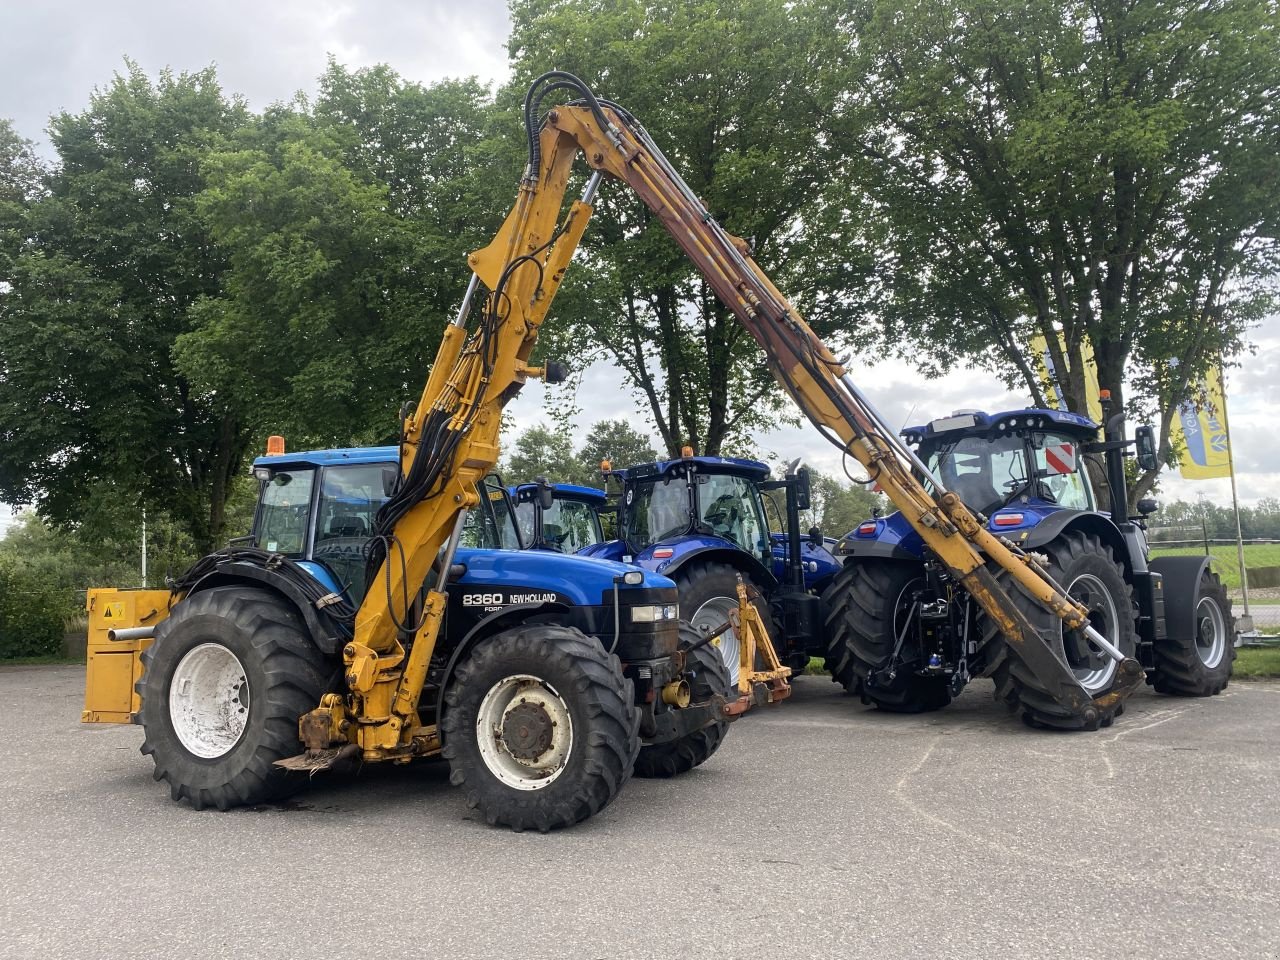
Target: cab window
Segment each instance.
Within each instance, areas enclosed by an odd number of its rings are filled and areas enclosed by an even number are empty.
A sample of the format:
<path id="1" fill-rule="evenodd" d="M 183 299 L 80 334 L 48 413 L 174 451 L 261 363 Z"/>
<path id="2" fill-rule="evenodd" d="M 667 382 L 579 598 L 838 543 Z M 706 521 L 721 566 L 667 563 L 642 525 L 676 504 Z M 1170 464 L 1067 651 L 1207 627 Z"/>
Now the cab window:
<path id="1" fill-rule="evenodd" d="M 697 493 L 700 525 L 702 529 L 731 541 L 748 552 L 758 553 L 767 546 L 768 534 L 756 488 L 751 482 L 740 477 L 725 475 L 704 475 L 699 477 Z"/>
<path id="2" fill-rule="evenodd" d="M 263 482 L 253 531 L 256 545 L 262 549 L 300 559 L 305 553 L 308 522 L 311 506 L 314 472 L 310 467 L 275 472 L 271 480 Z"/>
<path id="3" fill-rule="evenodd" d="M 384 490 L 384 472 L 395 467 L 376 463 L 327 467 L 323 470 L 312 559 L 324 563 L 333 573 L 341 585 L 347 588 L 354 603 L 360 604 L 364 594 L 366 567 L 365 547 L 376 526 L 376 513 L 388 498 Z"/>
<path id="4" fill-rule="evenodd" d="M 579 501 L 557 499 L 543 514 L 543 538 L 548 545 L 564 553 L 575 553 L 579 550 L 603 539 L 598 518 L 589 504 Z"/>
<path id="5" fill-rule="evenodd" d="M 626 492 L 627 504 L 626 538 L 629 545 L 638 551 L 664 539 L 684 533 L 690 527 L 688 487 L 684 477 L 640 483 Z"/>
<path id="6" fill-rule="evenodd" d="M 1043 433 L 1033 435 L 1033 444 L 1040 495 L 1065 508 L 1081 510 L 1095 510 L 1092 491 L 1083 462 L 1080 440 L 1056 434 Z"/>

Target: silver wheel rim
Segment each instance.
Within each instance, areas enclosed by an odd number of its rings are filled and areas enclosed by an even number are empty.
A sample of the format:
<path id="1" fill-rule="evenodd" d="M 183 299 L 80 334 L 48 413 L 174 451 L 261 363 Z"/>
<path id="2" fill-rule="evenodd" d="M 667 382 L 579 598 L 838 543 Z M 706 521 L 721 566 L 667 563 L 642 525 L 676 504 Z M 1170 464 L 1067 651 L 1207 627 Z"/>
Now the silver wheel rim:
<path id="1" fill-rule="evenodd" d="M 1091 625 L 1114 644 L 1122 649 L 1117 607 L 1111 594 L 1101 579 L 1093 574 L 1085 573 L 1076 577 L 1067 588 L 1068 595 L 1088 608 Z M 1088 654 L 1083 661 L 1073 662 L 1064 642 L 1063 658 L 1079 683 L 1091 696 L 1110 688 L 1116 672 L 1116 662 L 1087 640 Z"/>
<path id="2" fill-rule="evenodd" d="M 702 604 L 693 615 L 690 621 L 691 625 L 702 634 L 713 632 L 721 626 L 729 619 L 730 613 L 738 608 L 737 598 L 721 597 L 713 597 Z M 736 690 L 739 682 L 740 662 L 740 641 L 735 629 L 731 627 L 711 642 L 717 647 L 728 671 L 732 688 Z"/>
<path id="3" fill-rule="evenodd" d="M 1195 642 L 1197 656 L 1206 667 L 1215 669 L 1220 663 L 1226 651 L 1226 632 L 1225 619 L 1217 602 L 1211 596 L 1203 596 L 1198 602 L 1195 613 Z"/>
<path id="4" fill-rule="evenodd" d="M 481 701 L 476 722 L 476 737 L 482 759 L 490 773 L 502 783 L 515 789 L 529 791 L 542 789 L 555 782 L 567 765 L 573 746 L 573 727 L 568 705 L 558 692 L 547 682 L 531 675 L 513 675 L 500 680 L 492 686 Z M 531 737 L 535 740 L 540 724 L 545 734 L 545 742 L 530 747 L 526 741 Z"/>
<path id="5" fill-rule="evenodd" d="M 183 656 L 174 671 L 169 688 L 169 713 L 174 732 L 182 746 L 194 756 L 204 759 L 217 759 L 229 753 L 241 741 L 247 722 L 250 705 L 250 692 L 242 663 L 227 647 L 209 641 L 194 647 Z"/>

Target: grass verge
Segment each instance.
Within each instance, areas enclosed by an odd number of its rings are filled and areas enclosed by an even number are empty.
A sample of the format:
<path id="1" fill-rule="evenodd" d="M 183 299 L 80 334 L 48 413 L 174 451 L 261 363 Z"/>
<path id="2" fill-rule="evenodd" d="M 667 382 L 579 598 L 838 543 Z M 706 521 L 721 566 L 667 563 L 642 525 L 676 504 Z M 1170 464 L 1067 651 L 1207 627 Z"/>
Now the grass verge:
<path id="1" fill-rule="evenodd" d="M 1232 677 L 1242 679 L 1255 679 L 1280 678 L 1280 645 L 1264 647 L 1243 647 L 1239 649 Z"/>

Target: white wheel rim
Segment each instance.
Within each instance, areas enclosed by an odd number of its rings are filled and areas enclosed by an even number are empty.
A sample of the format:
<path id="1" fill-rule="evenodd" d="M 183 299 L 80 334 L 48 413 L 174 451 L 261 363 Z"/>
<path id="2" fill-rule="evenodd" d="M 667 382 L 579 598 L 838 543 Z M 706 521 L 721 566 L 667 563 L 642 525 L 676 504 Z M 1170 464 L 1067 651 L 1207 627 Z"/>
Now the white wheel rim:
<path id="1" fill-rule="evenodd" d="M 547 682 L 531 675 L 512 675 L 494 684 L 482 699 L 477 715 L 476 734 L 480 754 L 488 770 L 501 782 L 515 789 L 530 791 L 542 789 L 555 782 L 567 765 L 573 746 L 573 727 L 568 705 L 558 692 Z"/>
<path id="2" fill-rule="evenodd" d="M 1197 656 L 1207 668 L 1217 668 L 1225 653 L 1226 647 L 1226 634 L 1225 619 L 1217 602 L 1212 597 L 1206 596 L 1199 600 L 1195 613 L 1195 640 Z"/>
<path id="3" fill-rule="evenodd" d="M 184 655 L 174 671 L 169 689 L 169 709 L 172 726 L 179 741 L 188 752 L 202 759 L 216 759 L 226 755 L 239 743 L 246 727 L 250 704 L 250 693 L 243 666 L 237 657 L 223 645 L 211 642 L 198 645 Z"/>
<path id="4" fill-rule="evenodd" d="M 1067 594 L 1089 607 L 1091 624 L 1112 643 L 1119 646 L 1121 638 L 1117 607 L 1111 594 L 1102 580 L 1092 574 L 1081 574 L 1073 580 L 1067 589 Z M 1092 696 L 1109 689 L 1114 679 L 1117 663 L 1089 642 L 1088 648 L 1099 665 L 1080 665 L 1069 663 L 1064 646 L 1063 657 L 1080 685 Z M 1077 596 L 1077 592 L 1084 592 L 1087 596 L 1097 598 L 1092 604 Z M 1103 622 L 1096 621 L 1093 614 L 1100 614 Z"/>
<path id="5" fill-rule="evenodd" d="M 727 621 L 731 612 L 739 607 L 736 598 L 722 597 L 713 597 L 702 604 L 693 615 L 690 621 L 691 625 L 703 635 L 715 631 Z M 740 668 L 740 642 L 736 630 L 731 627 L 711 642 L 719 651 L 729 673 L 731 688 L 737 690 Z"/>

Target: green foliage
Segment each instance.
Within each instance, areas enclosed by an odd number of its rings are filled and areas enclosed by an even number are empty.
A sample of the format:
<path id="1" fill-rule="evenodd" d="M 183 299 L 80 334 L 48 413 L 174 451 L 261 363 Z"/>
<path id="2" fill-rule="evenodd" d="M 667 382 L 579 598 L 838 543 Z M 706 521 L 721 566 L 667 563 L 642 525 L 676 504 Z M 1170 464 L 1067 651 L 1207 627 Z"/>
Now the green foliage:
<path id="1" fill-rule="evenodd" d="M 609 460 L 614 467 L 623 467 L 656 461 L 659 457 L 653 447 L 649 436 L 636 430 L 625 420 L 601 420 L 593 425 L 576 456 L 586 470 L 595 472 L 594 485 L 599 485 L 599 468 L 602 461 Z"/>
<path id="2" fill-rule="evenodd" d="M 536 75 L 553 68 L 574 72 L 603 95 L 624 105 L 639 118 L 710 210 L 730 231 L 754 239 L 758 258 L 784 288 L 801 294 L 797 302 L 819 329 L 829 328 L 837 312 L 805 269 L 827 244 L 808 224 L 821 221 L 814 203 L 833 176 L 839 147 L 827 133 L 842 45 L 823 3 L 810 2 L 688 0 L 676 4 L 621 0 L 549 4 L 542 0 L 514 0 L 509 48 L 515 75 L 506 97 L 514 99 Z M 606 357 L 624 370 L 628 384 L 643 398 L 668 454 L 675 456 L 684 442 L 707 454 L 719 454 L 726 443 L 779 421 L 782 395 L 751 337 L 722 306 L 658 222 L 628 191 L 605 187 L 585 241 L 587 270 L 570 271 L 549 328 L 548 350 L 557 336 L 564 347 L 555 353 L 584 363 Z"/>
<path id="3" fill-rule="evenodd" d="M 132 63 L 127 73 L 93 94 L 85 112 L 54 116 L 49 129 L 61 165 L 48 177 L 47 190 L 29 199 L 24 244 L 11 269 L 11 288 L 0 293 L 4 332 L 0 343 L 0 497 L 11 503 L 34 503 L 41 514 L 61 524 L 75 521 L 98 484 L 110 483 L 177 517 L 201 545 L 210 546 L 221 535 L 226 499 L 251 437 L 241 413 L 249 398 L 203 392 L 172 362 L 171 347 L 189 327 L 189 307 L 219 290 L 226 260 L 202 222 L 195 200 L 205 185 L 200 163 L 202 153 L 245 124 L 244 105 L 223 95 L 211 70 L 176 76 L 165 71 L 154 84 Z"/>
<path id="4" fill-rule="evenodd" d="M 856 173 L 871 197 L 865 229 L 851 235 L 856 250 L 868 244 L 885 249 L 882 283 L 867 303 L 882 343 L 936 373 L 960 362 L 981 364 L 1040 393 L 1029 349 L 1032 335 L 1046 335 L 1071 408 L 1083 411 L 1085 339 L 1094 347 L 1101 385 L 1122 401 L 1127 381 L 1137 388 L 1130 406 L 1164 413 L 1163 458 L 1168 457 L 1167 415 L 1208 362 L 1240 350 L 1242 334 L 1273 302 L 1263 281 L 1277 266 L 1276 224 L 1280 214 L 1280 120 L 1274 92 L 1280 84 L 1280 39 L 1272 0 L 1203 3 L 1052 0 L 1001 6 L 973 0 L 855 0 L 840 25 L 851 45 L 847 71 L 850 94 L 840 112 L 841 138 L 857 143 L 867 158 Z M 1058 350 L 1054 330 L 1062 331 L 1067 349 Z"/>
<path id="5" fill-rule="evenodd" d="M 0 554 L 0 660 L 24 657 L 54 656 L 60 652 L 65 619 L 74 612 L 74 598 L 71 593 L 40 577 L 39 571 L 16 562 L 11 556 Z"/>
<path id="6" fill-rule="evenodd" d="M 501 470 L 504 480 L 509 483 L 524 483 L 542 476 L 553 483 L 598 483 L 598 463 L 595 469 L 596 480 L 591 479 L 591 470 L 573 453 L 571 436 L 565 428 L 540 424 L 529 428 L 519 435 L 508 448 L 510 452 Z"/>
<path id="7" fill-rule="evenodd" d="M 218 243 L 231 253 L 223 295 L 202 300 L 192 310 L 193 328 L 175 348 L 179 366 L 206 389 L 254 400 L 246 413 L 260 433 L 279 432 L 304 445 L 370 443 L 394 439 L 399 402 L 416 396 L 467 280 L 465 256 L 488 220 L 470 204 L 466 182 L 483 166 L 475 159 L 488 110 L 487 93 L 473 83 L 443 83 L 429 88 L 407 82 L 385 66 L 352 72 L 331 62 L 314 108 L 303 102 L 273 108 L 203 160 L 208 183 L 197 204 Z"/>

